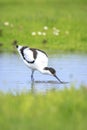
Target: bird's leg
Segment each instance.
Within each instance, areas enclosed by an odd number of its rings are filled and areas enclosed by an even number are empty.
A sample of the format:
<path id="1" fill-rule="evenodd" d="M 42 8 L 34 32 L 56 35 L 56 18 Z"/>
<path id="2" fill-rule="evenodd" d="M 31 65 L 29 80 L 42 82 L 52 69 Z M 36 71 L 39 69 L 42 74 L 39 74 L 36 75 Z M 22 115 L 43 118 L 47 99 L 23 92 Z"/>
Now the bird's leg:
<path id="1" fill-rule="evenodd" d="M 34 70 L 32 70 L 31 77 L 31 81 L 34 81 L 34 76 L 33 78 Z"/>

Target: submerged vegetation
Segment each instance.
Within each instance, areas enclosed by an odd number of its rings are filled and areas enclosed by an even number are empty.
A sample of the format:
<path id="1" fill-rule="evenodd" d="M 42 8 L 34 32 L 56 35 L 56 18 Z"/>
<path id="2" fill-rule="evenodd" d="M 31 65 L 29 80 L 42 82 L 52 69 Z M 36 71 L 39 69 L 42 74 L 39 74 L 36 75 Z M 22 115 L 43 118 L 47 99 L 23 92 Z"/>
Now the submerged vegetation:
<path id="1" fill-rule="evenodd" d="M 87 88 L 83 87 L 80 87 L 77 91 L 75 88 L 71 87 L 70 89 L 58 90 L 52 90 L 48 91 L 44 94 L 40 93 L 35 94 L 30 92 L 31 93 L 23 93 L 15 95 L 14 95 L 10 93 L 5 94 L 1 92 L 0 93 L 0 129 L 5 130 L 25 130 L 23 129 L 30 130 L 59 130 L 86 130 L 87 128 Z"/>
<path id="2" fill-rule="evenodd" d="M 74 1 L 68 0 L 19 0 L 0 0 L 0 51 L 11 52 L 11 51 L 15 51 L 15 49 L 12 44 L 14 40 L 18 40 L 19 44 L 28 45 L 32 47 L 37 47 L 41 49 L 55 51 L 53 52 L 58 51 L 58 52 L 63 51 L 69 51 L 73 52 L 77 51 L 82 52 L 87 52 L 87 16 L 87 0 L 72 0 Z"/>

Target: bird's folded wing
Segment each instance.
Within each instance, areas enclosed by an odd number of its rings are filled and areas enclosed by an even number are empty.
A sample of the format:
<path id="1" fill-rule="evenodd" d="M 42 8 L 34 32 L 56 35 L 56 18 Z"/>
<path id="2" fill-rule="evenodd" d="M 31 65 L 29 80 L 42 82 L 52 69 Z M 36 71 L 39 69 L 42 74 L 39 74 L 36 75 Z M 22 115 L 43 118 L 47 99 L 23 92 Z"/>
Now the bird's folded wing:
<path id="1" fill-rule="evenodd" d="M 33 52 L 28 48 L 24 50 L 24 59 L 28 62 L 33 62 L 34 61 Z"/>

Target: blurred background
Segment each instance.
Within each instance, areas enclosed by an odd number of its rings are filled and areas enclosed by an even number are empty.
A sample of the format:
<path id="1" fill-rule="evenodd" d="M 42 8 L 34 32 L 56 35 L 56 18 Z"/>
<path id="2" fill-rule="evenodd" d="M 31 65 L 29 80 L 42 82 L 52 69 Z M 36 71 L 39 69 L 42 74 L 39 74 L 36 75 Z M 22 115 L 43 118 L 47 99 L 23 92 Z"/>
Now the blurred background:
<path id="1" fill-rule="evenodd" d="M 11 51 L 15 51 L 12 45 L 12 44 L 14 40 L 18 40 L 20 44 L 32 46 L 33 47 L 37 47 L 50 51 L 50 50 L 55 52 L 55 51 L 59 52 L 64 51 L 68 51 L 72 52 L 74 51 L 87 52 L 87 43 L 86 45 L 87 39 L 87 12 L 87 1 L 85 0 L 40 0 L 0 0 L 0 51 L 11 52 Z"/>

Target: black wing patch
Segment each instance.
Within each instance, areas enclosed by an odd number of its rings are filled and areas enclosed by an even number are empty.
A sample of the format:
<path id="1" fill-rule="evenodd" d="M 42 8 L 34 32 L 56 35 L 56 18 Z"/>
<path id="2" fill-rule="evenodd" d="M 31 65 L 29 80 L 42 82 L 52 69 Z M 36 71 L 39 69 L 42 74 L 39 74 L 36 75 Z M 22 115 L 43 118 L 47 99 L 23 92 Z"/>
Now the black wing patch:
<path id="1" fill-rule="evenodd" d="M 37 51 L 39 51 L 43 53 L 48 57 L 48 55 L 43 51 L 39 49 L 33 48 L 31 48 L 29 49 L 33 51 L 33 55 L 36 60 L 37 56 Z"/>
<path id="2" fill-rule="evenodd" d="M 29 49 L 33 52 L 33 56 L 35 60 L 37 57 L 37 53 L 36 49 L 32 48 Z"/>
<path id="3" fill-rule="evenodd" d="M 26 60 L 25 56 L 24 55 L 24 49 L 28 48 L 29 47 L 25 46 L 21 48 L 20 51 L 22 55 L 24 60 L 28 63 L 34 63 L 35 61 L 36 60 L 30 61 Z M 34 56 L 34 53 L 33 54 Z M 34 57 L 34 59 L 35 59 L 35 58 Z"/>

